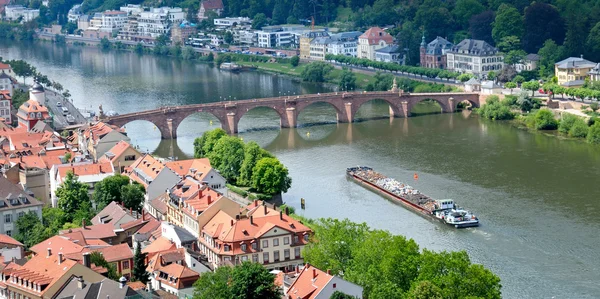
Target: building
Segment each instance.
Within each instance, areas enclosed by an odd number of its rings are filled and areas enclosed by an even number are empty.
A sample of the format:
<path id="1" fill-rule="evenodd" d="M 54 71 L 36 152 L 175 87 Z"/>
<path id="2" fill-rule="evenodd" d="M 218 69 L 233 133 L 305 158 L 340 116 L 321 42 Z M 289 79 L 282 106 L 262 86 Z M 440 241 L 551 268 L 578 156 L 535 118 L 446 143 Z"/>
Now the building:
<path id="1" fill-rule="evenodd" d="M 12 98 L 10 95 L 10 91 L 8 90 L 0 90 L 0 122 L 4 121 L 5 123 L 10 124 L 12 123 L 12 117 L 11 113 L 12 109 Z M 7 75 L 5 74 L 0 74 L 0 82 L 1 84 L 2 77 Z"/>
<path id="2" fill-rule="evenodd" d="M 90 16 L 88 15 L 80 15 L 77 21 L 77 29 L 83 31 L 87 30 L 90 26 Z"/>
<path id="3" fill-rule="evenodd" d="M 201 20 L 208 19 L 208 13 L 210 12 L 214 12 L 217 16 L 221 15 L 224 9 L 223 1 L 221 0 L 201 0 L 200 5 L 198 13 L 198 19 Z"/>
<path id="4" fill-rule="evenodd" d="M 347 295 L 353 298 L 362 299 L 363 288 L 353 283 L 347 281 L 337 276 L 331 274 L 329 270 L 325 272 L 307 263 L 286 293 L 286 298 L 293 299 L 327 299 L 331 297 L 334 292 L 338 291 Z"/>
<path id="5" fill-rule="evenodd" d="M 334 34 L 330 36 L 331 39 L 327 46 L 326 54 L 338 55 L 342 55 L 356 57 L 357 55 L 358 41 L 358 37 L 363 33 L 356 31 L 351 32 L 346 32 Z"/>
<path id="6" fill-rule="evenodd" d="M 52 120 L 47 107 L 44 106 L 45 98 L 45 93 L 44 88 L 40 85 L 36 83 L 30 91 L 30 99 L 21 105 L 18 110 L 17 115 L 18 121 L 18 125 L 25 128 L 29 131 L 39 122 L 51 123 Z"/>
<path id="7" fill-rule="evenodd" d="M 54 298 L 61 299 L 83 298 L 88 299 L 107 299 L 114 298 L 112 299 L 129 298 L 143 298 L 140 294 L 126 284 L 126 279 L 123 279 L 118 282 L 105 278 L 97 282 L 88 282 L 82 277 L 72 276 L 64 285 Z"/>
<path id="8" fill-rule="evenodd" d="M 590 76 L 590 80 L 593 81 L 600 81 L 600 63 L 599 63 L 587 74 Z"/>
<path id="9" fill-rule="evenodd" d="M 138 15 L 142 12 L 144 11 L 144 7 L 140 6 L 142 5 L 127 4 L 126 6 L 121 6 L 119 10 L 128 14 L 128 16 L 134 15 Z"/>
<path id="10" fill-rule="evenodd" d="M 310 59 L 310 51 L 311 43 L 315 38 L 329 36 L 329 33 L 325 30 L 313 30 L 306 32 L 302 33 L 299 39 L 300 49 L 300 58 L 303 59 Z"/>
<path id="11" fill-rule="evenodd" d="M 9 96 L 12 96 L 13 92 L 13 79 L 8 73 L 2 72 L 0 74 L 0 90 L 4 90 L 8 91 Z"/>
<path id="12" fill-rule="evenodd" d="M 503 67 L 503 56 L 499 53 L 498 49 L 492 46 L 486 42 L 481 40 L 465 39 L 458 44 L 454 46 L 451 50 L 447 52 L 447 61 L 448 69 L 456 72 L 467 73 L 480 77 L 486 76 L 489 71 L 500 72 Z"/>
<path id="13" fill-rule="evenodd" d="M 124 27 L 127 22 L 128 18 L 127 13 L 122 11 L 116 11 L 108 11 L 97 13 L 95 13 L 93 17 L 90 21 L 90 25 L 86 30 L 96 31 L 108 33 L 112 35 L 117 33 Z"/>
<path id="14" fill-rule="evenodd" d="M 465 92 L 480 92 L 481 90 L 481 82 L 473 77 L 466 82 L 464 84 Z"/>
<path id="15" fill-rule="evenodd" d="M 118 142 L 123 141 L 130 143 L 130 139 L 126 134 L 124 129 L 101 122 L 97 122 L 97 123 L 85 126 L 79 129 L 77 133 L 77 144 L 80 151 L 85 155 L 96 161 L 104 155 L 108 151 L 114 147 Z"/>
<path id="16" fill-rule="evenodd" d="M 582 57 L 570 57 L 555 64 L 555 75 L 558 79 L 558 84 L 567 87 L 578 87 L 582 86 L 585 82 L 585 78 L 587 77 L 589 72 L 595 68 L 597 64 L 593 62 L 587 60 Z"/>
<path id="17" fill-rule="evenodd" d="M 308 241 L 312 231 L 301 223 L 280 211 L 274 210 L 266 206 L 262 206 L 255 202 L 249 207 L 249 211 L 245 215 L 241 213 L 235 215 L 231 215 L 224 211 L 219 211 L 203 226 L 199 240 L 200 248 L 214 268 L 227 265 L 236 265 L 246 261 L 250 261 L 263 264 L 267 269 L 293 269 L 304 262 L 301 253 Z"/>
<path id="18" fill-rule="evenodd" d="M 328 44 L 331 42 L 331 38 L 328 36 L 324 36 L 322 37 L 318 37 L 313 39 L 310 43 L 310 55 L 309 55 L 311 60 L 318 60 L 322 61 L 325 60 L 325 56 L 327 53 Z"/>
<path id="19" fill-rule="evenodd" d="M 133 252 L 127 243 L 121 244 L 105 247 L 95 250 L 97 252 L 101 253 L 107 262 L 116 265 L 116 270 L 119 275 L 128 279 L 132 276 L 133 262 L 134 255 Z"/>
<path id="20" fill-rule="evenodd" d="M 12 68 L 9 64 L 5 64 L 0 62 L 0 72 L 5 73 L 11 77 L 14 78 L 16 77 L 16 75 L 12 69 Z"/>
<path id="21" fill-rule="evenodd" d="M 540 59 L 538 54 L 528 54 L 519 62 L 514 65 L 517 72 L 526 71 L 531 71 L 537 69 L 537 64 Z"/>
<path id="22" fill-rule="evenodd" d="M 18 229 L 15 224 L 18 219 L 27 213 L 31 212 L 37 215 L 41 220 L 42 214 L 42 206 L 44 205 L 30 194 L 8 180 L 8 179 L 0 175 L 0 221 L 2 221 L 2 225 L 0 227 L 0 233 L 10 236 L 14 236 L 18 233 Z"/>
<path id="23" fill-rule="evenodd" d="M 201 214 L 212 204 L 219 199 L 222 195 L 196 180 L 187 176 L 173 187 L 167 190 L 168 195 L 167 210 L 167 221 L 185 229 L 196 237 L 200 235 L 200 228 L 198 219 Z"/>
<path id="24" fill-rule="evenodd" d="M 120 173 L 124 173 L 126 168 L 130 167 L 142 154 L 126 141 L 122 140 L 118 142 L 99 159 L 98 158 L 98 162 L 109 162 L 114 166 L 115 172 Z"/>
<path id="25" fill-rule="evenodd" d="M 158 220 L 161 221 L 167 221 L 167 202 L 169 197 L 168 193 L 164 192 L 156 198 L 146 201 L 144 205 L 144 209 L 148 211 L 148 213 Z"/>
<path id="26" fill-rule="evenodd" d="M 382 62 L 395 63 L 403 65 L 405 64 L 405 56 L 404 51 L 402 51 L 398 45 L 388 45 L 388 46 L 375 50 L 375 60 Z"/>
<path id="27" fill-rule="evenodd" d="M 118 203 L 114 201 L 109 204 L 90 220 L 93 225 L 105 224 L 109 223 L 112 224 L 115 229 L 121 228 L 121 225 L 131 222 L 137 219 L 123 207 L 118 204 Z"/>
<path id="28" fill-rule="evenodd" d="M 94 190 L 95 184 L 101 181 L 105 178 L 112 176 L 115 174 L 112 163 L 108 162 L 101 163 L 85 162 L 79 162 L 81 163 L 61 164 L 56 164 L 51 167 L 50 172 L 50 188 L 52 204 L 53 208 L 57 206 L 57 200 L 56 191 L 64 181 L 68 173 L 71 172 L 76 176 L 78 181 L 88 185 L 88 193 L 91 199 Z"/>
<path id="29" fill-rule="evenodd" d="M 186 260 L 186 250 L 182 248 L 180 249 L 170 249 L 156 253 L 149 257 L 148 265 L 146 270 L 150 273 L 150 283 L 153 290 L 162 290 L 168 293 L 179 297 L 180 298 L 192 297 L 194 288 L 193 285 L 195 281 L 199 279 L 200 274 L 192 269 L 190 264 Z"/>
<path id="30" fill-rule="evenodd" d="M 174 43 L 180 43 L 184 46 L 188 41 L 188 39 L 197 35 L 197 27 L 195 24 L 187 22 L 188 21 L 184 21 L 180 24 L 172 27 L 171 30 L 171 41 Z"/>
<path id="31" fill-rule="evenodd" d="M 247 30 L 233 30 L 232 33 L 233 33 L 234 43 L 239 45 L 246 46 L 251 46 L 256 45 L 258 41 L 257 36 L 254 30 L 249 29 Z"/>
<path id="32" fill-rule="evenodd" d="M 28 22 L 33 20 L 39 16 L 39 9 L 32 9 L 26 8 L 21 5 L 7 5 L 4 10 L 5 14 L 5 18 L 11 21 L 15 21 L 21 19 L 21 22 Z"/>
<path id="33" fill-rule="evenodd" d="M 145 208 L 148 201 L 155 198 L 164 193 L 167 189 L 172 187 L 182 179 L 177 174 L 177 173 L 165 166 L 162 162 L 148 154 L 146 154 L 137 159 L 125 173 L 131 180 L 140 183 L 145 187 L 146 193 Z"/>
<path id="34" fill-rule="evenodd" d="M 297 48 L 299 44 L 301 32 L 306 28 L 302 25 L 278 25 L 276 26 L 268 26 L 262 27 L 260 31 L 256 31 L 257 39 L 257 46 L 263 48 Z"/>
<path id="35" fill-rule="evenodd" d="M 165 163 L 165 165 L 175 172 L 182 178 L 189 177 L 200 182 L 200 183 L 205 184 L 211 188 L 222 193 L 225 191 L 225 186 L 226 182 L 225 178 L 221 176 L 219 172 L 213 169 L 208 158 L 201 158 L 199 159 L 194 159 L 171 161 Z"/>
<path id="36" fill-rule="evenodd" d="M 68 18 L 68 22 L 77 23 L 79 19 L 79 17 L 83 14 L 81 8 L 81 4 L 76 4 L 68 11 L 67 20 Z"/>
<path id="37" fill-rule="evenodd" d="M 489 95 L 498 94 L 502 94 L 502 90 L 503 90 L 502 86 L 501 86 L 497 84 L 491 80 L 487 80 L 482 82 L 480 86 L 481 92 L 481 94 Z"/>
<path id="38" fill-rule="evenodd" d="M 182 8 L 175 7 L 171 8 L 167 7 L 163 7 L 159 8 L 153 8 L 149 11 L 145 11 L 140 13 L 137 19 L 138 27 L 138 35 L 155 38 L 159 37 L 161 35 L 167 35 L 171 30 L 172 24 L 181 24 L 185 18 Z"/>
<path id="39" fill-rule="evenodd" d="M 24 251 L 24 245 L 11 237 L 5 234 L 0 234 L 0 257 L 3 257 L 3 262 L 1 258 L 0 261 L 3 263 L 7 263 L 13 260 L 20 260 L 25 256 Z"/>
<path id="40" fill-rule="evenodd" d="M 218 28 L 231 28 L 240 26 L 243 27 L 247 27 L 251 25 L 252 21 L 250 18 L 246 17 L 239 17 L 235 18 L 215 18 L 213 22 L 214 22 L 214 25 Z"/>
<path id="41" fill-rule="evenodd" d="M 357 58 L 364 58 L 372 60 L 375 60 L 375 50 L 383 48 L 393 43 L 393 37 L 382 29 L 378 27 L 373 27 L 369 29 L 358 38 L 358 49 Z"/>
<path id="42" fill-rule="evenodd" d="M 430 68 L 447 69 L 447 58 L 446 53 L 451 50 L 454 45 L 450 42 L 443 38 L 438 36 L 432 41 L 428 44 L 425 43 L 425 36 L 423 35 L 421 44 L 420 49 L 420 66 L 423 67 Z"/>

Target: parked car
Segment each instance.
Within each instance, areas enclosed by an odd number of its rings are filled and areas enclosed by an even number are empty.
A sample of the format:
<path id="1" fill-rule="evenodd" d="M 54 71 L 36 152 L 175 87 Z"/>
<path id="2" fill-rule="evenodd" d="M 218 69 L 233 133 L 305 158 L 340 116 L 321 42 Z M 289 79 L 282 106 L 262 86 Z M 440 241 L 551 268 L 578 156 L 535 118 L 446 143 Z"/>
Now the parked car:
<path id="1" fill-rule="evenodd" d="M 60 101 L 56 103 L 57 108 L 58 107 L 62 107 L 62 103 Z"/>

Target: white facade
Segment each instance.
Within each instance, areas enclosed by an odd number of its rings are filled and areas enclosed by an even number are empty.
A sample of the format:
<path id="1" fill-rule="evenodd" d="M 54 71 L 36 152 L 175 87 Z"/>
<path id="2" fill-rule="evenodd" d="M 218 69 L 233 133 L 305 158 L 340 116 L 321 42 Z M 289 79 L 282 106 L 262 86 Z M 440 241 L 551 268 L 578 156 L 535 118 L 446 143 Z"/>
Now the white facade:
<path id="1" fill-rule="evenodd" d="M 172 26 L 180 24 L 185 18 L 183 10 L 179 8 L 160 7 L 162 8 L 154 8 L 147 12 L 140 13 L 138 20 L 138 34 L 142 36 L 148 36 L 156 38 L 161 35 L 165 35 L 169 33 Z"/>
<path id="2" fill-rule="evenodd" d="M 0 118 L 3 118 L 8 124 L 12 123 L 11 112 L 11 100 L 10 100 L 6 98 L 1 94 L 0 95 Z"/>
<path id="3" fill-rule="evenodd" d="M 94 163 L 91 162 L 80 162 L 82 163 L 68 164 L 54 164 L 50 170 L 50 189 L 52 205 L 53 207 L 57 207 L 57 200 L 56 191 L 60 186 L 63 182 L 64 178 L 60 176 L 58 169 L 61 168 L 70 168 L 70 167 L 88 164 L 90 165 Z M 88 185 L 89 186 L 88 191 L 89 196 L 91 197 L 93 193 L 95 184 L 101 181 L 106 178 L 115 175 L 114 170 L 113 172 L 97 173 L 92 173 L 85 175 L 79 175 L 77 178 L 78 181 Z"/>
<path id="4" fill-rule="evenodd" d="M 39 9 L 32 9 L 26 8 L 20 5 L 9 5 L 5 7 L 5 15 L 8 20 L 14 21 L 22 17 L 22 22 L 27 22 L 32 20 L 38 17 L 39 15 Z"/>
<path id="5" fill-rule="evenodd" d="M 239 17 L 237 18 L 215 18 L 214 21 L 214 25 L 218 27 L 225 28 L 240 26 L 246 26 L 251 24 L 251 19 L 247 17 Z"/>
<path id="6" fill-rule="evenodd" d="M 121 6 L 119 10 L 123 12 L 125 12 L 129 15 L 137 15 L 141 14 L 144 10 L 144 8 L 140 5 L 127 4 L 127 6 Z"/>
<path id="7" fill-rule="evenodd" d="M 328 54 L 339 55 L 344 55 L 349 56 L 356 57 L 357 55 L 358 42 L 356 40 L 352 41 L 344 41 L 334 42 L 327 45 L 327 52 Z"/>
<path id="8" fill-rule="evenodd" d="M 501 55 L 485 56 L 481 57 L 468 54 L 454 53 L 447 53 L 447 64 L 449 69 L 456 72 L 467 73 L 477 75 L 484 75 L 491 71 L 498 72 L 502 70 L 504 64 L 503 62 L 503 58 Z"/>
<path id="9" fill-rule="evenodd" d="M 17 259 L 21 259 L 23 256 L 23 248 L 19 246 L 20 247 L 15 247 L 11 248 L 7 247 L 1 248 L 2 247 L 0 244 L 0 256 L 4 258 L 4 263 L 6 263 L 11 262 L 13 258 Z"/>
<path id="10" fill-rule="evenodd" d="M 290 47 L 292 43 L 294 38 L 292 32 L 286 31 L 271 32 L 263 31 L 257 31 L 256 33 L 257 35 L 258 47 L 267 48 L 283 48 Z"/>
<path id="11" fill-rule="evenodd" d="M 254 45 L 257 41 L 257 37 L 256 33 L 252 30 L 233 30 L 234 43 L 242 45 L 246 45 L 249 46 Z"/>
<path id="12" fill-rule="evenodd" d="M 88 29 L 93 30 L 97 30 L 103 32 L 117 32 L 124 27 L 128 20 L 126 12 L 116 11 L 106 11 L 102 13 L 96 13 L 90 22 Z"/>
<path id="13" fill-rule="evenodd" d="M 11 78 L 8 75 L 0 73 L 0 90 L 8 90 L 10 95 L 12 96 L 13 92 L 13 86 Z"/>
<path id="14" fill-rule="evenodd" d="M 79 18 L 82 14 L 81 9 L 81 4 L 75 4 L 68 12 L 68 22 L 77 23 L 77 22 Z"/>

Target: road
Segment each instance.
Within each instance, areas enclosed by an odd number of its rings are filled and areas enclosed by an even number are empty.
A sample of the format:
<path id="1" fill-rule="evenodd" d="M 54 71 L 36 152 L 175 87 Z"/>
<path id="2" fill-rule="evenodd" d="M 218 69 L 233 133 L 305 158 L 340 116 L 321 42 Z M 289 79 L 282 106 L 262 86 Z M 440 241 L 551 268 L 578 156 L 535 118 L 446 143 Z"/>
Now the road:
<path id="1" fill-rule="evenodd" d="M 62 95 L 55 92 L 47 89 L 46 92 L 46 106 L 51 110 L 53 114 L 54 124 L 55 129 L 58 130 L 64 129 L 66 127 L 79 124 L 83 124 L 87 122 L 86 118 L 81 114 L 73 104 L 73 103 L 65 99 Z M 76 122 L 69 124 L 66 119 L 66 114 L 65 116 L 62 110 L 62 106 L 68 109 L 67 115 L 72 115 Z M 57 105 L 59 101 L 61 104 L 61 106 Z"/>

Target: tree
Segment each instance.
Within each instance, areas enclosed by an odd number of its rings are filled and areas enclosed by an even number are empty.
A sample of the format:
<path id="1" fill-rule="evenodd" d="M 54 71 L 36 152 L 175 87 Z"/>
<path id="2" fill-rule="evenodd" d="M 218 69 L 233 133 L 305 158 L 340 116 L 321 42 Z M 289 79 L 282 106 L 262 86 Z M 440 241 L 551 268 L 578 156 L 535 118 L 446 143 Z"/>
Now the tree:
<path id="1" fill-rule="evenodd" d="M 232 298 L 239 299 L 278 299 L 282 297 L 279 288 L 274 283 L 274 277 L 267 269 L 258 263 L 245 262 L 240 265 L 235 267 L 231 275 L 232 280 L 230 288 L 232 294 Z"/>
<path id="2" fill-rule="evenodd" d="M 469 22 L 469 33 L 471 34 L 471 38 L 485 41 L 490 44 L 494 44 L 494 40 L 492 36 L 492 25 L 495 19 L 495 14 L 493 10 L 488 10 L 476 15 L 472 16 Z"/>
<path id="3" fill-rule="evenodd" d="M 290 58 L 290 63 L 293 67 L 297 67 L 299 64 L 300 59 L 298 55 L 296 55 Z"/>
<path id="4" fill-rule="evenodd" d="M 470 74 L 465 74 L 467 73 L 463 74 L 462 74 L 457 77 L 457 79 L 461 82 L 466 82 L 470 80 L 470 79 L 474 77 Z"/>
<path id="5" fill-rule="evenodd" d="M 274 24 L 284 24 L 289 14 L 289 11 L 285 11 L 287 10 L 286 3 L 284 0 L 275 0 L 274 9 L 273 7 L 272 16 L 272 20 Z"/>
<path id="6" fill-rule="evenodd" d="M 489 80 L 493 80 L 492 81 L 496 79 L 497 75 L 494 71 L 489 71 L 487 75 L 487 79 Z"/>
<path id="7" fill-rule="evenodd" d="M 356 297 L 348 295 L 340 291 L 336 291 L 328 298 L 331 299 L 356 299 Z"/>
<path id="8" fill-rule="evenodd" d="M 548 73 L 553 73 L 554 69 L 554 64 L 559 61 L 560 58 L 564 57 L 564 49 L 562 46 L 558 46 L 553 40 L 549 39 L 544 42 L 543 46 L 538 52 L 539 58 L 540 58 L 539 62 L 540 68 L 546 69 Z"/>
<path id="9" fill-rule="evenodd" d="M 492 34 L 494 40 L 498 43 L 505 37 L 510 36 L 522 36 L 523 32 L 523 23 L 522 18 L 518 10 L 512 6 L 506 4 L 502 4 L 498 9 L 495 20 L 493 25 Z"/>
<path id="10" fill-rule="evenodd" d="M 120 174 L 116 174 L 105 178 L 96 184 L 94 188 L 94 192 L 92 197 L 95 204 L 98 210 L 101 210 L 109 204 L 114 201 L 118 203 L 124 202 L 123 201 L 122 195 L 121 191 L 124 186 L 129 185 L 130 181 L 128 177 Z"/>
<path id="11" fill-rule="evenodd" d="M 145 284 L 149 281 L 149 274 L 146 270 L 146 262 L 145 264 L 146 257 L 146 253 L 142 253 L 141 249 L 141 245 L 139 241 L 137 241 L 134 257 L 132 277 L 132 281 L 139 281 Z"/>
<path id="12" fill-rule="evenodd" d="M 588 55 L 593 61 L 597 61 L 600 60 L 600 22 L 597 22 L 592 29 L 591 29 L 586 41 L 586 48 Z"/>
<path id="13" fill-rule="evenodd" d="M 56 195 L 58 198 L 58 207 L 62 209 L 65 213 L 65 217 L 68 223 L 73 219 L 74 214 L 81 205 L 86 202 L 89 202 L 88 185 L 84 183 L 79 182 L 73 172 L 69 171 L 66 176 L 64 182 L 60 185 L 56 191 Z"/>
<path id="14" fill-rule="evenodd" d="M 190 60 L 194 58 L 195 58 L 196 54 L 192 46 L 185 46 L 184 48 L 183 46 L 181 57 L 185 60 Z"/>
<path id="15" fill-rule="evenodd" d="M 514 66 L 505 64 L 497 78 L 499 82 L 507 82 L 512 80 L 517 74 L 517 73 Z"/>
<path id="16" fill-rule="evenodd" d="M 577 138 L 586 138 L 590 129 L 583 119 L 579 118 L 573 123 L 573 124 L 571 128 L 568 133 L 570 137 Z"/>
<path id="17" fill-rule="evenodd" d="M 466 29 L 469 25 L 469 22 L 472 16 L 477 15 L 485 11 L 485 7 L 479 1 L 475 0 L 457 0 L 452 11 L 452 15 L 454 16 L 454 19 L 460 22 L 462 28 Z M 390 10 L 389 6 L 384 9 Z"/>
<path id="18" fill-rule="evenodd" d="M 232 278 L 233 267 L 219 267 L 213 272 L 209 272 L 203 273 L 200 277 L 194 284 L 194 299 L 233 299 L 231 290 L 229 285 Z"/>
<path id="19" fill-rule="evenodd" d="M 22 60 L 11 60 L 7 62 L 11 67 L 16 76 L 23 77 L 23 84 L 25 84 L 26 77 L 30 77 L 34 75 L 36 71 L 35 67 L 32 66 L 28 63 Z"/>
<path id="20" fill-rule="evenodd" d="M 344 67 L 340 76 L 338 87 L 341 88 L 339 89 L 345 91 L 354 90 L 356 87 L 356 77 L 352 70 Z"/>
<path id="21" fill-rule="evenodd" d="M 511 51 L 505 54 L 504 60 L 505 64 L 512 65 L 513 65 L 522 61 L 527 55 L 526 51 L 520 50 L 511 50 Z"/>
<path id="22" fill-rule="evenodd" d="M 224 42 L 227 44 L 232 44 L 234 40 L 234 39 L 233 35 L 231 31 L 227 31 L 226 33 L 225 31 L 224 38 Z"/>
<path id="23" fill-rule="evenodd" d="M 438 287 L 429 281 L 425 280 L 416 284 L 414 288 L 410 290 L 408 298 L 413 299 L 443 299 L 442 290 Z"/>
<path id="24" fill-rule="evenodd" d="M 252 20 L 252 28 L 255 29 L 260 29 L 266 25 L 267 23 L 267 19 L 265 14 L 263 13 L 257 13 Z"/>
<path id="25" fill-rule="evenodd" d="M 133 182 L 135 183 L 125 185 L 121 187 L 121 195 L 123 203 L 126 208 L 130 208 L 139 212 L 141 212 L 142 204 L 144 202 L 145 188 L 141 184 Z"/>
<path id="26" fill-rule="evenodd" d="M 546 3 L 536 1 L 525 9 L 524 22 L 525 31 L 523 37 L 523 49 L 530 53 L 535 53 L 542 47 L 546 40 L 552 40 L 556 42 L 560 42 L 564 41 L 565 35 L 565 26 L 564 21 L 556 7 Z"/>
<path id="27" fill-rule="evenodd" d="M 517 84 L 513 82 L 507 82 L 505 85 L 505 87 L 510 89 L 511 95 L 513 90 L 513 89 L 517 87 Z"/>
<path id="28" fill-rule="evenodd" d="M 28 248 L 38 243 L 32 243 L 38 240 L 31 234 L 35 232 L 38 226 L 42 226 L 42 223 L 38 215 L 34 211 L 29 211 L 29 212 L 20 217 L 16 220 L 15 227 L 18 233 L 13 237 L 18 241 L 24 244 Z"/>
<path id="29" fill-rule="evenodd" d="M 554 118 L 554 116 L 553 112 L 547 109 L 540 109 L 535 115 L 535 125 L 537 130 L 553 130 L 557 129 L 558 125 L 558 121 Z"/>
<path id="30" fill-rule="evenodd" d="M 567 56 L 580 56 L 584 51 L 584 47 L 586 43 L 587 33 L 588 32 L 587 23 L 588 21 L 585 15 L 581 15 L 579 11 L 575 12 L 571 12 L 566 16 L 567 24 L 567 30 L 565 35 L 565 39 L 563 43 L 564 51 Z"/>
<path id="31" fill-rule="evenodd" d="M 589 128 L 587 136 L 587 142 L 593 144 L 600 144 L 600 122 L 597 121 Z"/>
<path id="32" fill-rule="evenodd" d="M 90 255 L 90 261 L 97 266 L 105 268 L 108 270 L 108 278 L 113 280 L 117 280 L 120 278 L 113 263 L 108 263 L 101 253 L 99 252 L 92 252 Z"/>
<path id="33" fill-rule="evenodd" d="M 330 64 L 320 61 L 316 61 L 318 62 L 313 62 L 307 65 L 302 71 L 301 76 L 303 81 L 312 82 L 325 82 L 325 78 L 330 72 L 334 68 Z"/>
<path id="34" fill-rule="evenodd" d="M 452 15 L 442 1 L 438 0 L 426 0 L 418 9 L 415 16 L 415 23 L 424 29 L 427 35 L 428 41 L 438 36 L 448 36 L 452 33 L 452 29 L 454 22 Z"/>
<path id="35" fill-rule="evenodd" d="M 99 43 L 100 48 L 104 51 L 110 50 L 111 48 L 111 44 L 107 37 L 105 35 L 100 41 L 100 45 Z"/>
<path id="36" fill-rule="evenodd" d="M 558 128 L 559 132 L 564 134 L 568 134 L 574 124 L 579 118 L 572 114 L 568 113 L 563 113 L 561 117 L 560 122 Z"/>
<path id="37" fill-rule="evenodd" d="M 212 165 L 215 169 L 219 170 L 220 174 L 230 182 L 236 182 L 239 176 L 241 167 L 244 157 L 244 143 L 239 138 L 232 136 L 226 136 L 219 139 L 212 150 L 208 155 Z"/>
<path id="38" fill-rule="evenodd" d="M 252 187 L 259 192 L 272 195 L 287 191 L 291 186 L 292 179 L 288 175 L 288 169 L 275 158 L 261 158 L 256 164 L 252 171 Z"/>
<path id="39" fill-rule="evenodd" d="M 513 51 L 520 50 L 521 42 L 518 36 L 510 35 L 512 36 L 506 36 L 501 38 L 500 42 L 496 45 L 501 52 L 505 53 L 509 53 L 511 51 Z"/>
<path id="40" fill-rule="evenodd" d="M 535 91 L 539 90 L 540 86 L 540 83 L 537 81 L 531 80 L 533 81 L 523 82 L 521 86 L 523 89 L 532 91 L 532 96 L 534 96 Z"/>
<path id="41" fill-rule="evenodd" d="M 237 181 L 238 185 L 244 186 L 248 186 L 252 185 L 252 176 L 253 170 L 256 165 L 258 161 L 264 157 L 272 157 L 269 153 L 264 150 L 254 141 L 250 141 L 245 145 L 244 152 L 244 159 L 241 166 L 240 171 L 239 177 Z"/>
<path id="42" fill-rule="evenodd" d="M 517 83 L 518 85 L 522 84 L 525 80 L 523 76 L 518 75 L 514 77 L 512 81 L 513 82 Z"/>
<path id="43" fill-rule="evenodd" d="M 213 130 L 205 132 L 202 136 L 195 139 L 194 142 L 194 158 L 200 158 L 207 157 L 208 153 L 212 152 L 214 146 L 220 138 L 228 135 L 222 128 L 218 128 Z"/>

